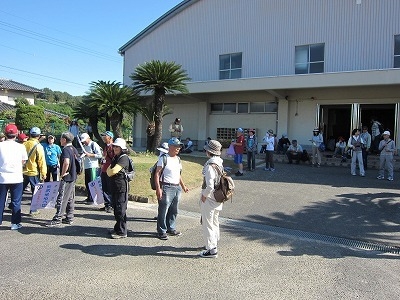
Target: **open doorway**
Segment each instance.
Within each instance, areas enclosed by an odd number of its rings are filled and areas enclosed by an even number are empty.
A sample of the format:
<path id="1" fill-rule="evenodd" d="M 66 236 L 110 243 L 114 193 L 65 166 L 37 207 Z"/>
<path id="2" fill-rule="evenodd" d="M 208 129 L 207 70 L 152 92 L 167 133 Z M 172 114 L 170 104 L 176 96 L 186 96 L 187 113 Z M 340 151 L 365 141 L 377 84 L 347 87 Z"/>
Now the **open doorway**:
<path id="1" fill-rule="evenodd" d="M 375 120 L 379 121 L 383 126 L 384 130 L 389 130 L 393 136 L 395 125 L 395 104 L 360 104 L 361 120 L 361 126 L 368 126 L 369 131 L 371 134 L 371 118 L 375 118 Z"/>
<path id="2" fill-rule="evenodd" d="M 346 141 L 349 137 L 351 132 L 351 104 L 346 104 L 344 105 L 321 105 L 320 110 L 320 122 L 324 124 L 324 140 L 327 141 L 334 139 L 336 142 L 341 135 Z"/>

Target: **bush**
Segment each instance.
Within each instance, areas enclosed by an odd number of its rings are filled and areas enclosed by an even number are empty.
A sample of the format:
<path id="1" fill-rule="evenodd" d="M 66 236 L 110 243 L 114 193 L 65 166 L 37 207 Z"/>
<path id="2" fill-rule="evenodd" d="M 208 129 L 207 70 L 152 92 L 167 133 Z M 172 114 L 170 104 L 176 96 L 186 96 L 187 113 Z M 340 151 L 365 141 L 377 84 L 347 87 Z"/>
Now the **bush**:
<path id="1" fill-rule="evenodd" d="M 44 109 L 41 107 L 36 106 L 32 105 L 25 105 L 27 106 L 22 106 L 17 109 L 16 114 L 15 122 L 17 126 L 20 130 L 27 130 L 33 127 L 36 127 L 43 128 L 45 124 L 45 118 Z"/>

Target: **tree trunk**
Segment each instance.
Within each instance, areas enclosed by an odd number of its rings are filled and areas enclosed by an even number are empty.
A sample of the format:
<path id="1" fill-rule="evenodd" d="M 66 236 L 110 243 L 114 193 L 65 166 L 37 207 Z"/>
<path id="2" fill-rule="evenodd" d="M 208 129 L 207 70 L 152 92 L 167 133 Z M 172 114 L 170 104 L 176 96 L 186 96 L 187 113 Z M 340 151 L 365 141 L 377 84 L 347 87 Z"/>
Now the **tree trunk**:
<path id="1" fill-rule="evenodd" d="M 102 139 L 100 133 L 98 131 L 98 118 L 96 117 L 90 117 L 89 120 L 90 125 L 91 123 L 93 135 L 96 137 L 98 145 L 99 144 L 103 149 L 105 145 L 105 144 Z"/>
<path id="2" fill-rule="evenodd" d="M 153 139 L 151 148 L 151 152 L 155 153 L 157 148 L 159 144 L 160 145 L 162 137 L 162 121 L 163 119 L 162 112 L 165 100 L 165 94 L 164 90 L 157 90 L 156 88 L 154 97 L 155 119 L 154 117 L 155 123 L 155 131 Z"/>
<path id="3" fill-rule="evenodd" d="M 123 138 L 121 127 L 122 117 L 122 115 L 116 112 L 112 114 L 110 118 L 110 123 L 112 130 L 113 134 L 114 132 L 114 137 L 116 138 L 120 137 Z"/>

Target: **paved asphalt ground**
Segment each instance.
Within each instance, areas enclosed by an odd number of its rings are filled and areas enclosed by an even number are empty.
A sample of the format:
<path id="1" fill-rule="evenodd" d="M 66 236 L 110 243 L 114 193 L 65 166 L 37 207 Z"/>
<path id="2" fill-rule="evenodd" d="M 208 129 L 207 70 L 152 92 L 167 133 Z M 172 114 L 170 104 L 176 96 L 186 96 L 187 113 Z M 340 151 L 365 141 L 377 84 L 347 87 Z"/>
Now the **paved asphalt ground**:
<path id="1" fill-rule="evenodd" d="M 204 259 L 197 256 L 203 246 L 199 221 L 198 197 L 200 190 L 196 188 L 183 196 L 177 228 L 184 234 L 165 241 L 157 240 L 155 233 L 156 204 L 130 203 L 128 213 L 129 238 L 118 240 L 110 239 L 106 231 L 114 225 L 113 216 L 80 202 L 84 197 L 77 197 L 75 224 L 50 229 L 43 225 L 53 216 L 54 210 L 42 210 L 40 215 L 30 219 L 28 201 L 24 200 L 23 228 L 17 232 L 9 230 L 10 212 L 5 212 L 5 220 L 0 228 L 0 299 L 400 299 L 400 293 L 400 248 L 400 194 L 399 190 L 400 174 L 395 173 L 395 182 L 379 181 L 375 170 L 367 171 L 366 177 L 351 176 L 348 169 L 335 167 L 312 168 L 307 165 L 276 164 L 276 172 L 265 172 L 261 167 L 236 179 L 236 192 L 232 203 L 226 203 L 221 214 L 221 237 L 218 259 Z"/>

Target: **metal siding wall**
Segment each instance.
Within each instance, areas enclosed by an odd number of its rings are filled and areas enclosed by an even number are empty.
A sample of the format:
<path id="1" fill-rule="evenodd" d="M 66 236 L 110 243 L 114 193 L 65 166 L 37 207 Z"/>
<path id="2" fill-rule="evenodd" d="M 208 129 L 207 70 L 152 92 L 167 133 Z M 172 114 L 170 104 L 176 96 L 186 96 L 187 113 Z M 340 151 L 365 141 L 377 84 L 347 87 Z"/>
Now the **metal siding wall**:
<path id="1" fill-rule="evenodd" d="M 130 82 L 128 77 L 137 65 L 152 59 L 174 61 L 182 65 L 188 72 L 193 81 L 201 81 L 218 80 L 219 54 L 243 52 L 243 64 L 242 77 L 256 77 L 289 75 L 294 74 L 294 50 L 296 45 L 319 43 L 325 43 L 325 72 L 334 72 L 391 68 L 393 64 L 393 34 L 400 34 L 400 0 L 362 0 L 359 6 L 355 0 L 253 0 L 249 1 L 237 0 L 203 0 L 195 3 L 145 37 L 126 51 L 124 74 L 125 84 Z"/>

